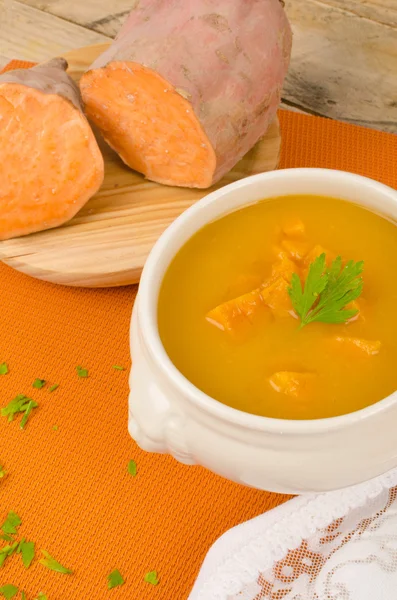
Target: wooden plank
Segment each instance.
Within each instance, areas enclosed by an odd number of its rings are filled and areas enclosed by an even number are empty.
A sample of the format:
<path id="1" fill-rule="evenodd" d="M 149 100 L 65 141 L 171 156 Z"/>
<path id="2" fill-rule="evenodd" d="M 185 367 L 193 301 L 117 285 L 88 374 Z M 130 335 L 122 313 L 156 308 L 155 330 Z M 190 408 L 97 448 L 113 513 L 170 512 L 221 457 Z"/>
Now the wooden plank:
<path id="1" fill-rule="evenodd" d="M 352 13 L 359 17 L 364 18 L 392 27 L 397 27 L 397 4 L 396 0 L 321 0 L 324 4 L 336 7 Z"/>
<path id="2" fill-rule="evenodd" d="M 14 0 L 6 0 L 0 10 L 0 26 L 1 54 L 6 59 L 15 58 L 36 61 L 42 61 L 74 48 L 109 41 L 107 37 L 26 5 Z"/>
<path id="3" fill-rule="evenodd" d="M 397 29 L 368 19 L 359 17 L 355 14 L 330 4 L 339 0 L 287 0 L 286 9 L 294 31 L 293 54 L 290 70 L 284 88 L 283 99 L 286 104 L 304 109 L 312 113 L 363 125 L 386 131 L 397 132 L 397 79 L 396 75 L 397 55 Z"/>
<path id="4" fill-rule="evenodd" d="M 56 16 L 66 19 L 87 28 L 110 37 L 115 37 L 126 17 L 133 7 L 137 0 L 113 0 L 110 4 L 108 0 L 84 0 L 81 2 L 77 0 L 23 0 L 24 3 Z"/>

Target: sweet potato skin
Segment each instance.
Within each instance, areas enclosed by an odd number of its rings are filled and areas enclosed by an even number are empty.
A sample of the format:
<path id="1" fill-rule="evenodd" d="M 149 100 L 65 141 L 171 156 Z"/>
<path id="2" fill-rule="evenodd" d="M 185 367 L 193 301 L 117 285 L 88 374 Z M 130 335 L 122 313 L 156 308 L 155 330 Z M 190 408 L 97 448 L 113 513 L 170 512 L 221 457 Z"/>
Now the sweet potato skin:
<path id="1" fill-rule="evenodd" d="M 104 162 L 92 130 L 83 112 L 81 97 L 78 87 L 66 73 L 67 62 L 60 57 L 29 69 L 10 71 L 0 76 L 0 179 L 2 183 L 0 191 L 0 240 L 13 238 L 58 226 L 70 220 L 99 188 L 104 178 Z"/>
<path id="2" fill-rule="evenodd" d="M 256 143 L 266 132 L 276 113 L 280 100 L 282 86 L 290 61 L 292 35 L 289 23 L 279 0 L 178 0 L 140 0 L 130 14 L 115 41 L 90 67 L 90 71 L 100 69 L 113 62 L 120 61 L 139 63 L 155 71 L 171 84 L 191 105 L 215 151 L 217 160 L 211 183 L 215 183 L 235 165 Z M 84 100 L 84 75 L 81 85 Z"/>
<path id="3" fill-rule="evenodd" d="M 0 85 L 3 83 L 11 83 L 22 84 L 48 94 L 55 94 L 61 96 L 70 102 L 83 113 L 83 105 L 80 92 L 78 87 L 66 72 L 68 65 L 67 61 L 63 58 L 59 57 L 42 64 L 37 65 L 29 69 L 16 69 L 0 75 Z"/>

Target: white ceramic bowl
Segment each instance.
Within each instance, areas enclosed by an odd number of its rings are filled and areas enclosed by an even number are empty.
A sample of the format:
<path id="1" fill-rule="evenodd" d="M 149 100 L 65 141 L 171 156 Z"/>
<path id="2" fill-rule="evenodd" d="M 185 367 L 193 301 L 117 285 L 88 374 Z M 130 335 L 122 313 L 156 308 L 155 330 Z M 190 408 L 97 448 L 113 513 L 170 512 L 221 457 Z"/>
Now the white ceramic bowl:
<path id="1" fill-rule="evenodd" d="M 180 216 L 165 232 L 154 247 L 146 263 L 132 317 L 131 344 L 133 366 L 130 377 L 129 432 L 142 449 L 152 452 L 169 453 L 184 464 L 199 464 L 220 475 L 239 483 L 276 492 L 295 493 L 316 492 L 337 489 L 372 478 L 397 466 L 397 392 L 365 409 L 339 417 L 314 420 L 282 420 L 256 416 L 236 410 L 220 403 L 203 393 L 187 380 L 174 366 L 162 346 L 157 327 L 157 302 L 162 279 L 174 255 L 195 232 L 211 221 L 237 209 L 263 199 L 292 194 L 315 194 L 339 197 L 368 208 L 397 222 L 397 191 L 372 180 L 340 171 L 317 169 L 288 169 L 257 175 L 230 185 L 210 194 Z"/>

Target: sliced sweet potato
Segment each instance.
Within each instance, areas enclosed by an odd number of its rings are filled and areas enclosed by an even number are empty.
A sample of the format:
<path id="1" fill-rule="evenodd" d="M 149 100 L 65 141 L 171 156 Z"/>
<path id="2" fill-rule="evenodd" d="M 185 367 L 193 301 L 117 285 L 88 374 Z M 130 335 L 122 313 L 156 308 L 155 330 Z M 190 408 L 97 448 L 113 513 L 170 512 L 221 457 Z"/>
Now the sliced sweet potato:
<path id="1" fill-rule="evenodd" d="M 282 246 L 292 260 L 302 261 L 307 254 L 309 250 L 309 245 L 305 242 L 287 239 L 282 241 Z"/>
<path id="2" fill-rule="evenodd" d="M 293 273 L 297 272 L 298 274 L 299 270 L 297 266 L 289 257 L 285 250 L 280 249 L 277 251 L 278 259 L 272 266 L 271 278 L 268 282 L 274 281 L 280 277 L 284 278 L 289 284 Z"/>
<path id="3" fill-rule="evenodd" d="M 207 188 L 232 169 L 266 132 L 278 109 L 282 86 L 290 61 L 292 34 L 285 12 L 278 0 L 139 0 L 113 43 L 94 63 L 82 78 L 80 85 L 88 116 L 99 128 L 110 145 L 116 150 L 127 165 L 141 172 L 151 180 L 170 185 Z"/>
<path id="4" fill-rule="evenodd" d="M 266 310 L 261 294 L 261 287 L 248 293 L 221 304 L 207 313 L 206 320 L 224 331 L 233 331 L 241 323 L 245 321 L 251 322 L 260 309 Z"/>
<path id="5" fill-rule="evenodd" d="M 71 219 L 99 188 L 104 178 L 104 166 L 103 159 L 89 124 L 83 113 L 78 88 L 66 73 L 67 63 L 64 59 L 56 59 L 33 68 L 7 72 L 0 76 L 0 237 L 3 240 L 58 226 Z"/>
<path id="6" fill-rule="evenodd" d="M 326 264 L 329 265 L 335 257 L 326 249 L 320 245 L 316 245 L 309 251 L 304 258 L 303 263 L 304 266 L 307 267 L 318 257 L 325 252 L 326 256 Z"/>
<path id="7" fill-rule="evenodd" d="M 364 354 L 369 356 L 373 356 L 379 354 L 381 347 L 381 343 L 378 339 L 374 341 L 360 338 L 352 337 L 337 336 L 335 339 L 337 342 L 354 349 L 358 349 Z"/>
<path id="8" fill-rule="evenodd" d="M 274 316 L 278 317 L 295 316 L 290 297 L 288 293 L 288 283 L 282 276 L 269 285 L 261 290 L 261 296 L 264 303 L 271 309 Z"/>
<path id="9" fill-rule="evenodd" d="M 280 371 L 274 373 L 269 379 L 269 383 L 274 390 L 285 395 L 297 398 L 305 395 L 309 391 L 314 379 L 315 375 L 311 373 L 284 371 Z"/>

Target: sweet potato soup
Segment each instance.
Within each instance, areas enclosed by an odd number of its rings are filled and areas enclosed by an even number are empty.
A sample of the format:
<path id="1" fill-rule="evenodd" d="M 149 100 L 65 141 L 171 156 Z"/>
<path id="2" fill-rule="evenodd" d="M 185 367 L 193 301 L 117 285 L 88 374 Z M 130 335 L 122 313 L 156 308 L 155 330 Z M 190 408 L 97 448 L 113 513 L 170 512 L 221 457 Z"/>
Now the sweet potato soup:
<path id="1" fill-rule="evenodd" d="M 175 257 L 164 278 L 159 297 L 158 320 L 160 335 L 169 357 L 182 374 L 198 388 L 216 400 L 242 411 L 264 416 L 289 419 L 310 419 L 336 416 L 364 408 L 397 390 L 397 279 L 396 275 L 397 231 L 395 224 L 363 208 L 335 198 L 307 196 L 288 196 L 258 203 L 234 212 L 206 226 L 188 241 Z"/>

